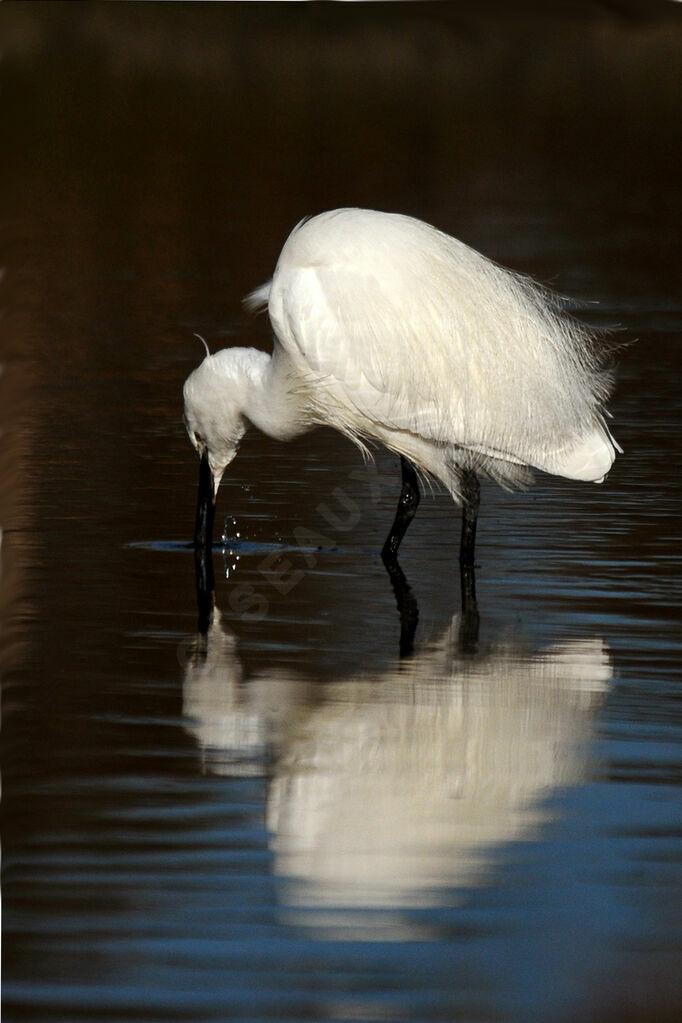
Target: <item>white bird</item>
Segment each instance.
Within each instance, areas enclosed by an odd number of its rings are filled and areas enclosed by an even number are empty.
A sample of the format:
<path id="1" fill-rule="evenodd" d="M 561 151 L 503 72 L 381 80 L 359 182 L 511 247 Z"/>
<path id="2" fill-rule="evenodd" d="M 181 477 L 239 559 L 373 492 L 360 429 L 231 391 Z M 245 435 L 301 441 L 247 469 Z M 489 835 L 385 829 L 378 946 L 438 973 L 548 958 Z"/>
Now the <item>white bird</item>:
<path id="1" fill-rule="evenodd" d="M 460 561 L 464 567 L 473 564 L 480 475 L 491 478 L 508 488 L 528 483 L 534 468 L 575 480 L 602 482 L 620 449 L 607 429 L 603 405 L 612 384 L 591 331 L 563 313 L 557 298 L 530 280 L 507 271 L 459 241 L 425 223 L 403 215 L 351 208 L 324 213 L 297 224 L 283 247 L 272 280 L 247 297 L 250 308 L 267 307 L 274 337 L 272 356 L 254 349 L 232 348 L 209 354 L 184 383 L 185 424 L 202 462 L 194 546 L 205 550 L 211 542 L 214 503 L 223 473 L 234 458 L 249 423 L 276 439 L 287 440 L 321 424 L 335 427 L 367 453 L 366 442 L 378 441 L 401 456 L 403 485 L 396 517 L 383 549 L 384 560 L 391 563 L 420 500 L 418 473 L 439 480 L 464 509 Z"/>

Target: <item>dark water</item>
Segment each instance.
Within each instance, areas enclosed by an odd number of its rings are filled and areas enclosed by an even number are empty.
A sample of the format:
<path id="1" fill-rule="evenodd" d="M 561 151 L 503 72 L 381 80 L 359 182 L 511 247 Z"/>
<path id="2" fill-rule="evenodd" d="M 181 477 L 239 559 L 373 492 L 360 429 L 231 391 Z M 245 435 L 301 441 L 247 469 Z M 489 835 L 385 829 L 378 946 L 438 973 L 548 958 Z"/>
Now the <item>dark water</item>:
<path id="1" fill-rule="evenodd" d="M 2 356 L 3 870 L 3 1002 L 7 1020 L 673 1020 L 680 1012 L 680 775 L 682 627 L 680 199 L 680 17 L 676 4 L 626 4 L 548 14 L 527 3 L 513 20 L 502 7 L 450 5 L 2 5 L 4 155 L 1 172 L 5 264 Z M 266 325 L 241 311 L 241 295 L 268 277 L 286 233 L 302 215 L 346 204 L 401 210 L 430 220 L 502 262 L 554 284 L 592 324 L 622 328 L 613 430 L 625 453 L 601 488 L 541 477 L 531 491 L 513 496 L 484 485 L 478 551 L 479 640 L 462 642 L 455 510 L 444 495 L 424 499 L 403 547 L 402 565 L 420 610 L 412 657 L 399 658 L 400 622 L 391 585 L 378 556 L 397 496 L 398 461 L 382 451 L 367 469 L 350 443 L 324 430 L 286 446 L 250 434 L 221 489 L 217 531 L 227 538 L 215 555 L 217 615 L 207 636 L 198 636 L 191 537 L 197 467 L 181 423 L 181 382 L 202 356 L 196 331 L 212 344 L 268 344 Z"/>

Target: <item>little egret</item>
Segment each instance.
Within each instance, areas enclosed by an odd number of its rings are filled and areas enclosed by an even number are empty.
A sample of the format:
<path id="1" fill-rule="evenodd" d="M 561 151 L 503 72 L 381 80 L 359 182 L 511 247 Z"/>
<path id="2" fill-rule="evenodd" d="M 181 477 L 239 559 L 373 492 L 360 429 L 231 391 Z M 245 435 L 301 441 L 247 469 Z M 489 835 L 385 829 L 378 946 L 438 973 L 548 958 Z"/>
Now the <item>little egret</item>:
<path id="1" fill-rule="evenodd" d="M 395 518 L 382 552 L 386 564 L 395 564 L 398 548 L 420 502 L 419 476 L 438 479 L 464 509 L 459 563 L 473 566 L 480 475 L 511 488 L 530 482 L 532 468 L 574 480 L 602 482 L 620 449 L 606 427 L 604 404 L 611 382 L 591 331 L 563 313 L 558 299 L 536 284 L 502 268 L 454 238 L 409 216 L 351 208 L 327 212 L 297 224 L 284 245 L 272 279 L 246 299 L 251 308 L 267 307 L 274 336 L 273 354 L 237 347 L 209 354 L 184 383 L 184 415 L 188 434 L 201 459 L 194 548 L 204 551 L 211 546 L 215 497 L 224 471 L 234 458 L 249 423 L 272 437 L 286 441 L 318 425 L 331 425 L 367 452 L 366 442 L 379 441 L 401 457 L 402 489 Z"/>

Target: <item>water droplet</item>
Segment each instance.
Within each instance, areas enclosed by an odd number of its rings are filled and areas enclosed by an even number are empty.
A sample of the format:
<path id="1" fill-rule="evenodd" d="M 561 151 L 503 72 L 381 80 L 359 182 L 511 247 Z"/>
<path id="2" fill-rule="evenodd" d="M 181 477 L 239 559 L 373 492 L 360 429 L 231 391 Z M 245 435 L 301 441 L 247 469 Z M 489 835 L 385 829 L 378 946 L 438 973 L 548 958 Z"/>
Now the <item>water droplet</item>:
<path id="1" fill-rule="evenodd" d="M 238 538 L 239 538 L 240 534 L 236 529 L 237 520 L 235 516 L 226 516 L 224 520 L 223 529 L 221 539 L 222 544 L 226 546 Z"/>

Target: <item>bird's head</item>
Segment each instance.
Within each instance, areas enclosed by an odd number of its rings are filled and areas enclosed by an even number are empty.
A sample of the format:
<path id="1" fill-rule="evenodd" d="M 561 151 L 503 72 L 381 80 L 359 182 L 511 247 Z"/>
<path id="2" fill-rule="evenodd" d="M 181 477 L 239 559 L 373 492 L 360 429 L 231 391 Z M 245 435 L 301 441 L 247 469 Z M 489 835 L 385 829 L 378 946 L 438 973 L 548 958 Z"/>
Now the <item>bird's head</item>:
<path id="1" fill-rule="evenodd" d="M 233 461 L 246 428 L 246 424 L 242 412 L 242 397 L 239 392 L 239 382 L 233 375 L 226 372 L 224 355 L 229 353 L 220 352 L 214 355 L 208 355 L 186 380 L 183 388 L 184 406 L 184 420 L 190 441 L 201 458 L 205 456 L 212 476 L 213 499 L 215 499 L 222 476 L 228 465 Z"/>
<path id="2" fill-rule="evenodd" d="M 238 375 L 229 372 L 228 350 L 206 357 L 187 379 L 183 387 L 184 407 L 184 420 L 189 438 L 201 459 L 195 534 L 195 547 L 209 548 L 212 541 L 214 506 L 218 490 L 224 471 L 235 457 L 246 428 L 246 423 L 242 413 L 243 402 Z"/>
<path id="3" fill-rule="evenodd" d="M 183 392 L 184 400 L 184 420 L 189 438 L 201 460 L 195 539 L 195 546 L 205 548 L 211 545 L 214 503 L 224 471 L 235 457 L 248 424 L 244 410 L 248 408 L 250 395 L 262 384 L 264 372 L 270 357 L 254 349 L 232 348 L 208 355 L 185 381 Z"/>

